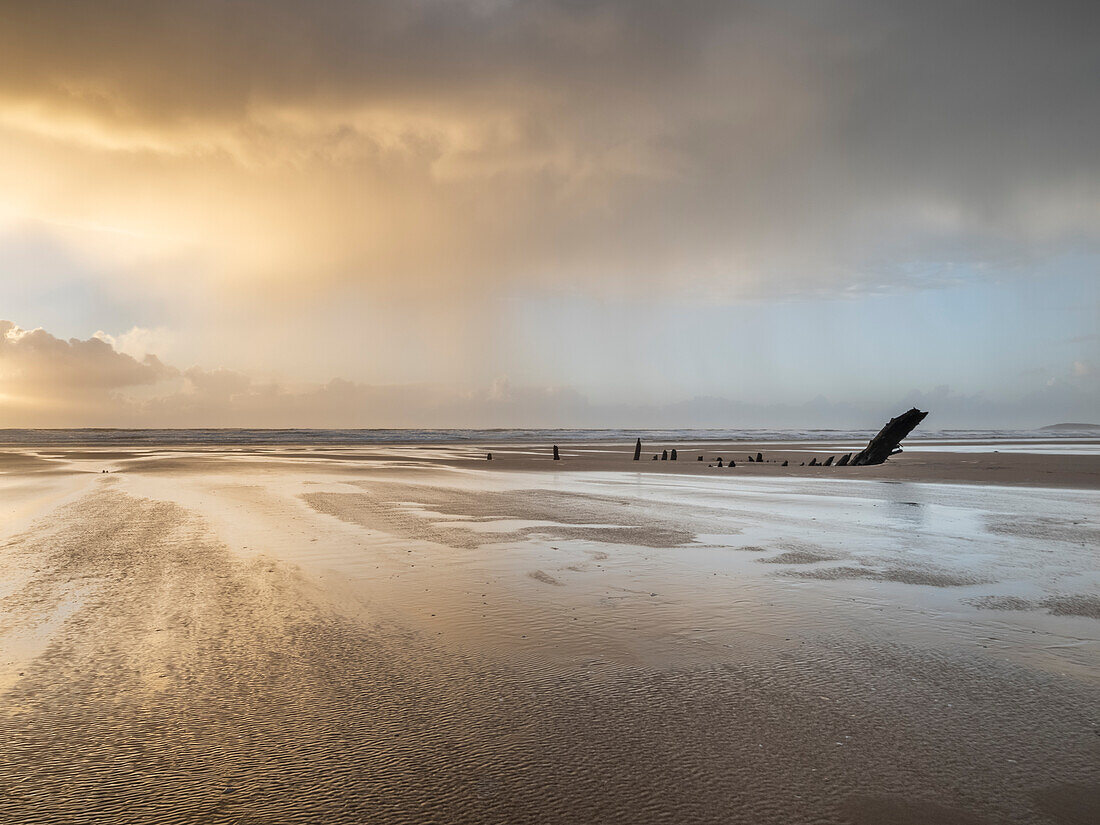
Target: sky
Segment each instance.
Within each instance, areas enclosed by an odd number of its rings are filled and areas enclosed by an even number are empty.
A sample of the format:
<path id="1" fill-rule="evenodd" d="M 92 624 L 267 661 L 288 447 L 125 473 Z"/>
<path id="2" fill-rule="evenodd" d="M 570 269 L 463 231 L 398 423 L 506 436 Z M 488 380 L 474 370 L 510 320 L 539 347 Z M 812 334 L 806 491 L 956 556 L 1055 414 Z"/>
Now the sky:
<path id="1" fill-rule="evenodd" d="M 0 427 L 146 426 L 409 427 L 873 427 L 911 405 L 931 410 L 928 427 L 1023 427 L 1100 419 L 1100 11 L 1095 2 L 773 0 L 769 2 L 610 0 L 220 0 L 15 3 L 0 3 Z"/>

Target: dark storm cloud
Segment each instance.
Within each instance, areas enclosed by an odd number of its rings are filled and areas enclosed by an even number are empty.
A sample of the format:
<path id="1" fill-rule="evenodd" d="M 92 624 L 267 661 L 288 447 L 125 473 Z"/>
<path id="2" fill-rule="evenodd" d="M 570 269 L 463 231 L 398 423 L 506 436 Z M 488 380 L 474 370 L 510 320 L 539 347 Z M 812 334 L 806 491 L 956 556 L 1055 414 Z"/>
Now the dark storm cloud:
<path id="1" fill-rule="evenodd" d="M 172 169 L 189 180 L 189 162 L 225 190 L 224 210 L 251 215 L 256 239 L 295 227 L 302 258 L 288 268 L 308 275 L 369 280 L 410 274 L 428 282 L 506 280 L 618 292 L 626 282 L 662 283 L 687 293 L 719 295 L 878 286 L 926 278 L 949 267 L 1013 267 L 1070 249 L 1095 251 L 1100 239 L 1100 48 L 1100 11 L 1095 3 L 927 2 L 540 2 L 409 0 L 385 2 L 201 2 L 8 3 L 0 33 L 0 98 L 14 124 L 72 144 L 91 134 L 112 152 L 112 179 L 147 192 L 148 152 L 176 155 Z M 223 221 L 207 198 L 212 224 L 182 229 L 211 243 Z M 240 265 L 274 272 L 289 252 Z M 175 205 L 197 196 L 169 182 L 165 188 Z M 65 185 L 88 177 L 71 157 Z"/>

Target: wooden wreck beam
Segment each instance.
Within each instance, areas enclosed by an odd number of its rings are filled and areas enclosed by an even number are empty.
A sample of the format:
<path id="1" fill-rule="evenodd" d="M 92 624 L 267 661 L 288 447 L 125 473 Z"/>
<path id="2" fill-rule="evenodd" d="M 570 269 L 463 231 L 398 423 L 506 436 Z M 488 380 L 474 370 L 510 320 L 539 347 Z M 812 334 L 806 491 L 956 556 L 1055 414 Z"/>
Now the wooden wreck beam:
<path id="1" fill-rule="evenodd" d="M 929 413 L 913 408 L 890 420 L 865 448 L 851 459 L 850 466 L 876 465 L 884 463 L 890 455 L 900 451 L 900 442 L 912 432 Z"/>

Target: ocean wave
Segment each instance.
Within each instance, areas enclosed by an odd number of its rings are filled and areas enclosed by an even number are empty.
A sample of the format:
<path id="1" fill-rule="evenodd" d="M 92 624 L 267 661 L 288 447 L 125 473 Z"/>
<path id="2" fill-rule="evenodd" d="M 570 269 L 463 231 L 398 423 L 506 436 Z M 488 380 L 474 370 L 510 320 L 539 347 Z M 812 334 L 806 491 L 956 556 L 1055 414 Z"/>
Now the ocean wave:
<path id="1" fill-rule="evenodd" d="M 309 446 L 373 444 L 537 443 L 620 442 L 641 438 L 645 442 L 821 442 L 866 441 L 876 433 L 871 430 L 798 429 L 389 429 L 115 429 L 80 428 L 76 429 L 0 429 L 0 445 L 18 446 L 109 445 L 299 445 Z M 1096 431 L 1067 431 L 974 429 L 970 430 L 930 430 L 914 432 L 908 441 L 1010 441 L 1024 439 L 1060 440 L 1069 438 L 1096 437 Z"/>

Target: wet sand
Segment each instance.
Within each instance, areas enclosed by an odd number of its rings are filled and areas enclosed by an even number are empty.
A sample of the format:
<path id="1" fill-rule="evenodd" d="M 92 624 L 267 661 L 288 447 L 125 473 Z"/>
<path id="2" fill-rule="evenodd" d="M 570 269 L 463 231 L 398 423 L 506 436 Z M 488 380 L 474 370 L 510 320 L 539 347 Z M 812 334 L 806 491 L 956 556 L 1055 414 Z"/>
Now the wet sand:
<path id="1" fill-rule="evenodd" d="M 948 442 L 917 442 L 884 465 L 859 467 L 807 466 L 815 457 L 819 465 L 831 457 L 837 460 L 845 454 L 858 452 L 867 442 L 840 442 L 815 444 L 768 442 L 673 444 L 645 444 L 640 461 L 632 462 L 633 445 L 593 444 L 566 446 L 561 451 L 560 468 L 575 471 L 631 472 L 721 475 L 756 478 L 840 479 L 982 484 L 1100 489 L 1100 442 L 1031 442 L 1026 445 L 994 443 L 961 445 Z M 548 447 L 501 445 L 492 448 L 496 470 L 540 470 L 553 460 Z M 460 466 L 479 466 L 485 459 L 484 451 L 467 448 L 446 463 L 460 462 Z M 679 450 L 677 461 L 659 459 L 663 451 L 675 447 Z M 760 453 L 765 463 L 750 462 Z M 724 467 L 717 467 L 717 458 L 722 458 Z"/>
<path id="2" fill-rule="evenodd" d="M 839 454 L 833 445 L 738 445 L 681 449 L 679 462 L 629 462 L 621 445 L 562 446 L 563 462 L 530 447 L 17 450 L 0 452 L 0 822 L 395 822 L 1090 823 L 1100 802 L 1100 456 L 910 451 L 881 468 L 780 468 L 778 460 Z M 731 471 L 695 461 L 696 454 L 738 461 Z M 758 449 L 777 463 L 741 464 Z"/>

